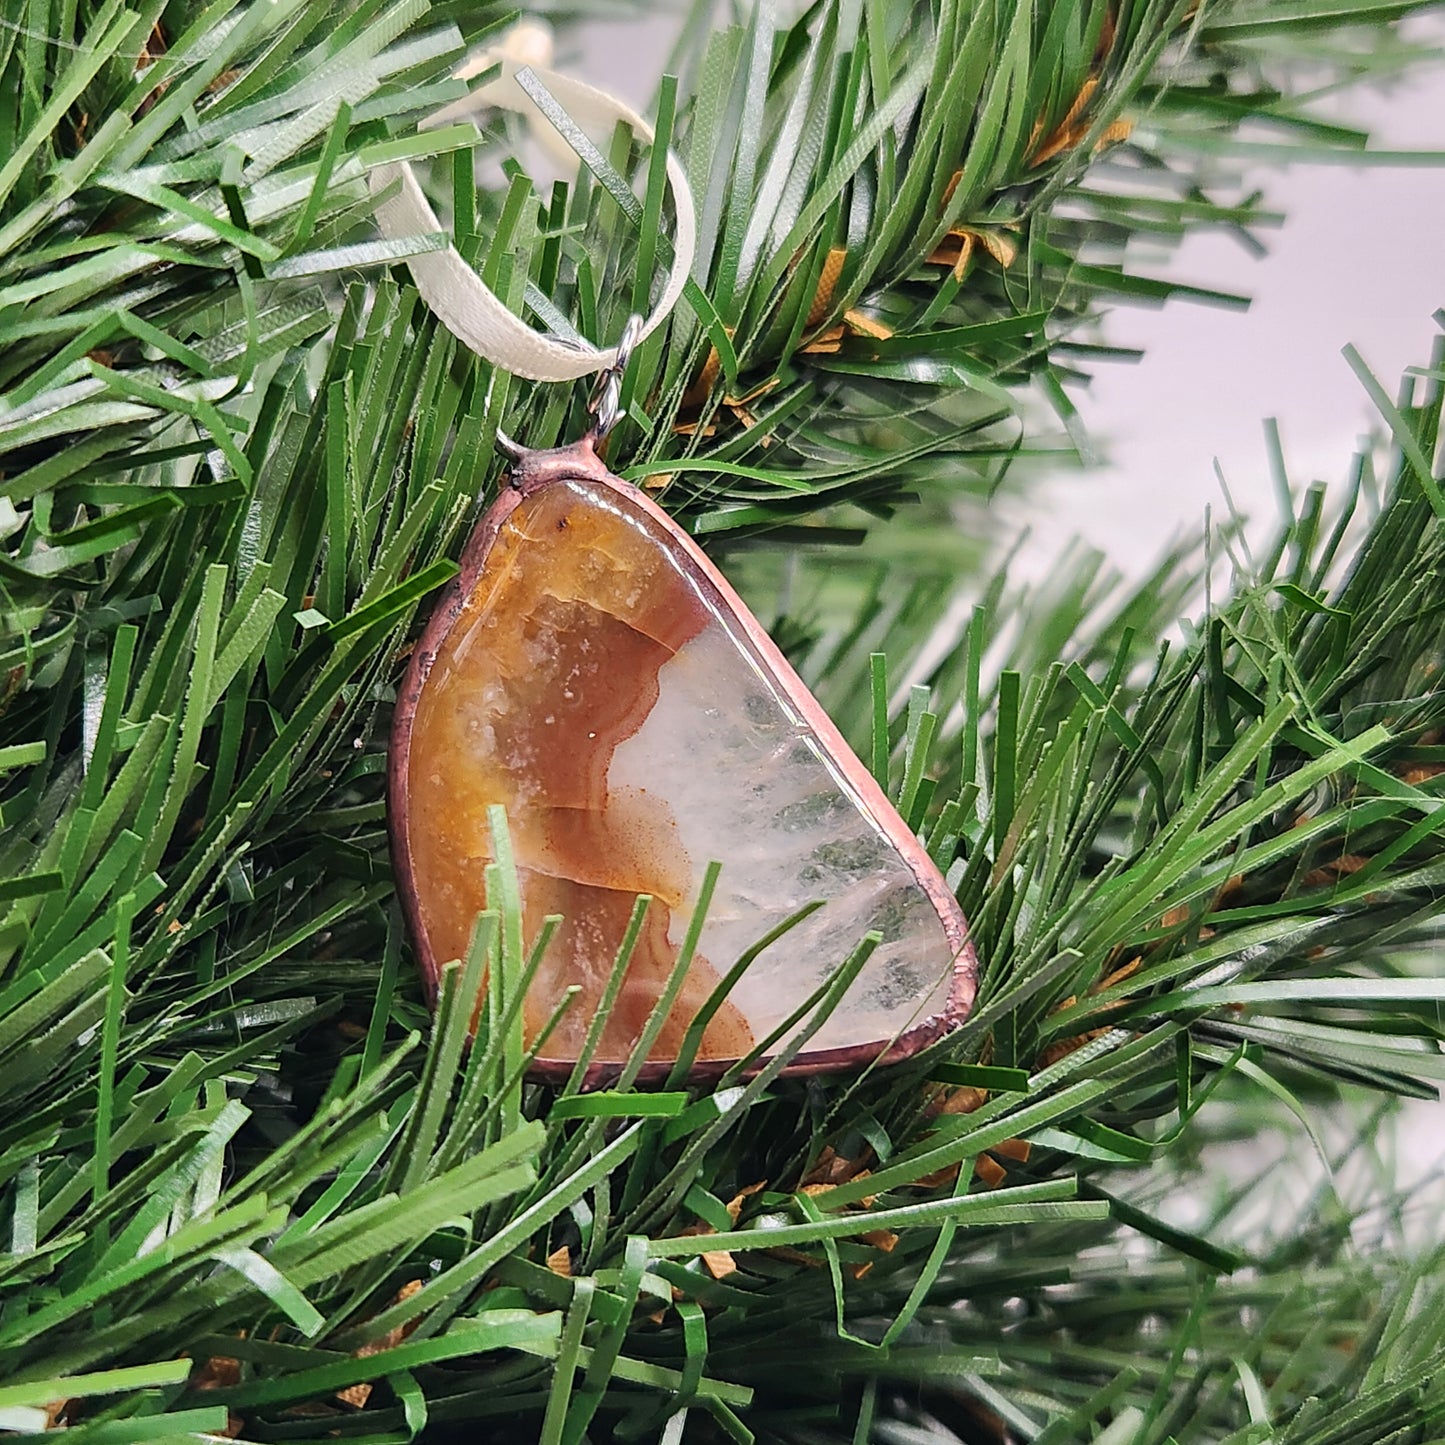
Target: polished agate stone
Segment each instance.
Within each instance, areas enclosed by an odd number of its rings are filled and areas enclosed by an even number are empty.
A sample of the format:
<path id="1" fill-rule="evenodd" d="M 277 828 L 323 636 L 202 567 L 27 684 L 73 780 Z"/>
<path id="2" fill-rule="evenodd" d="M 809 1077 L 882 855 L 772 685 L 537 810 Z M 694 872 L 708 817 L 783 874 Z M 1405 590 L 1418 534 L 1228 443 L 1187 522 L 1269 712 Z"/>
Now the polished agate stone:
<path id="1" fill-rule="evenodd" d="M 794 1068 L 827 1068 L 908 1054 L 963 1017 L 972 998 L 975 967 L 959 908 L 932 862 L 755 620 L 695 545 L 641 492 L 610 475 L 587 445 L 522 456 L 507 488 L 473 535 L 459 576 L 419 644 L 400 698 L 392 756 L 392 825 L 400 881 L 422 967 L 434 989 L 439 965 L 464 954 L 486 897 L 485 871 L 492 858 L 488 806 L 506 807 L 529 938 L 550 914 L 563 918 L 523 1006 L 526 1035 L 533 1038 L 571 984 L 581 989 L 546 1045 L 540 1074 L 569 1069 L 593 1020 L 638 894 L 653 899 L 596 1058 L 602 1073 L 626 1058 L 674 967 L 710 859 L 723 865 L 695 958 L 650 1056 L 661 1066 L 675 1057 L 689 1024 L 729 967 L 768 931 L 813 899 L 823 906 L 758 955 L 706 1027 L 698 1058 L 702 1071 L 741 1057 L 770 1035 L 873 929 L 883 940 Z"/>

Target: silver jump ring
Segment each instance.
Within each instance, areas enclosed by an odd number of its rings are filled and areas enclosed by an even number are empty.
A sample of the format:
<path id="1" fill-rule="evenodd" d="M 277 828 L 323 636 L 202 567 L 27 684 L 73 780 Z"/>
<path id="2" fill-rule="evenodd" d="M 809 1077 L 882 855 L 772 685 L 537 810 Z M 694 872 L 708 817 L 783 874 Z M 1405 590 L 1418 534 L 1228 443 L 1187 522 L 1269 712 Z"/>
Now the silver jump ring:
<path id="1" fill-rule="evenodd" d="M 508 434 L 499 427 L 495 435 L 495 446 L 510 462 L 518 462 L 528 450 L 518 443 Z"/>
<path id="2" fill-rule="evenodd" d="M 595 439 L 600 441 L 607 436 L 621 418 L 621 384 L 630 358 L 640 338 L 643 324 L 641 316 L 633 313 L 625 325 L 617 345 L 614 361 L 599 374 L 588 404 L 589 413 L 595 418 L 592 431 Z"/>

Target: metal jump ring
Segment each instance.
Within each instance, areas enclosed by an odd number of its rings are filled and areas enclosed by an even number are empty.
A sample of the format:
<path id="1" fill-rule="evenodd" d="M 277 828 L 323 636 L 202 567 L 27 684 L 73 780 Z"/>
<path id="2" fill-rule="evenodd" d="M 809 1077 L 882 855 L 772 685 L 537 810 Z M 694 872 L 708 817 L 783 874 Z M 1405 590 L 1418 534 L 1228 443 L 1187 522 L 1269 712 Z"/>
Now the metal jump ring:
<path id="1" fill-rule="evenodd" d="M 614 428 L 621 416 L 621 383 L 632 353 L 640 339 L 643 322 L 641 316 L 633 313 L 625 325 L 617 345 L 614 362 L 600 373 L 588 403 L 589 413 L 594 417 L 593 436 L 599 442 Z"/>

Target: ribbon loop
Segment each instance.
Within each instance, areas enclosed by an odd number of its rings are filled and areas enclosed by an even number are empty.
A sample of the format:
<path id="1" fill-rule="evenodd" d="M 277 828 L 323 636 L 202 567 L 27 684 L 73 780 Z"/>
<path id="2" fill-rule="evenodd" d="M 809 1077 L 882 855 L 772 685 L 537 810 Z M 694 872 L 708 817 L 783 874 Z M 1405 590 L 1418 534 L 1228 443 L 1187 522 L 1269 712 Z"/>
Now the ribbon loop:
<path id="1" fill-rule="evenodd" d="M 511 373 L 536 381 L 569 381 L 616 367 L 620 348 L 582 346 L 535 331 L 509 309 L 450 243 L 444 249 L 411 257 L 406 262 L 420 294 L 446 328 L 484 359 Z M 583 129 L 614 126 L 620 119 L 646 144 L 656 139 L 652 128 L 625 104 L 603 91 L 527 61 L 550 39 L 538 26 L 518 25 L 499 47 L 469 59 L 455 74 L 467 80 L 500 61 L 500 75 L 422 122 L 428 128 L 453 122 L 489 108 L 509 109 L 547 122 L 547 132 L 556 139 L 559 135 L 519 82 L 518 74 L 529 69 Z M 686 174 L 671 150 L 665 158 L 676 213 L 673 264 L 662 293 L 636 338 L 639 342 L 658 328 L 677 304 L 690 273 L 696 242 L 694 205 Z M 379 206 L 376 214 L 383 233 L 391 237 L 439 231 L 443 228 L 408 163 L 374 169 L 370 182 L 374 196 L 397 187 Z"/>

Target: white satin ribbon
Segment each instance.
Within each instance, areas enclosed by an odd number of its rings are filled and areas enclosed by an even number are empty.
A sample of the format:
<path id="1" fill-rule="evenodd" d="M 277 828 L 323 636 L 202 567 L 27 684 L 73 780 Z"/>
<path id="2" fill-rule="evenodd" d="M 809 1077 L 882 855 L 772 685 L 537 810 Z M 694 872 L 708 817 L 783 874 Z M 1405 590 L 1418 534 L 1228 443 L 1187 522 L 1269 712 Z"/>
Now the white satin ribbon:
<path id="1" fill-rule="evenodd" d="M 451 244 L 444 249 L 411 257 L 406 263 L 421 295 L 445 327 L 479 355 L 508 372 L 537 381 L 568 381 L 609 369 L 617 360 L 617 347 L 580 346 L 536 332 L 508 309 Z M 492 107 L 521 112 L 556 154 L 558 143 L 570 163 L 576 156 L 518 82 L 518 71 L 528 68 L 584 131 L 610 131 L 620 119 L 645 143 L 654 140 L 654 130 L 624 103 L 602 91 L 531 62 L 550 52 L 550 36 L 540 27 L 523 22 L 499 46 L 470 58 L 454 74 L 465 80 L 500 62 L 500 76 L 421 122 L 423 129 L 447 124 Z M 435 232 L 443 228 L 408 164 L 376 167 L 369 180 L 374 195 L 400 185 L 377 209 L 378 224 L 389 238 Z M 642 327 L 641 339 L 659 327 L 677 304 L 690 273 L 696 242 L 694 203 L 685 172 L 670 150 L 665 163 L 675 205 L 674 261 L 663 292 Z"/>

